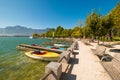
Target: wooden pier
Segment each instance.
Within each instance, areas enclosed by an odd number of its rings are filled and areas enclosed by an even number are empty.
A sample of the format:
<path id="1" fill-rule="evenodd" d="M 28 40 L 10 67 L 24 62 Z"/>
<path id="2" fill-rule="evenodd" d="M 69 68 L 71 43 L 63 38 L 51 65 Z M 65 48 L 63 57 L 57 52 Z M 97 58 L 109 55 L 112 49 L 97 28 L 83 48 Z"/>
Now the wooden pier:
<path id="1" fill-rule="evenodd" d="M 41 50 L 52 51 L 50 52 L 62 53 L 63 51 L 62 50 L 54 49 L 44 48 L 46 47 L 35 46 L 24 44 L 20 44 L 18 48 L 17 46 L 18 49 L 23 47 L 24 48 L 28 49 L 28 48 L 32 50 L 32 49 Z"/>

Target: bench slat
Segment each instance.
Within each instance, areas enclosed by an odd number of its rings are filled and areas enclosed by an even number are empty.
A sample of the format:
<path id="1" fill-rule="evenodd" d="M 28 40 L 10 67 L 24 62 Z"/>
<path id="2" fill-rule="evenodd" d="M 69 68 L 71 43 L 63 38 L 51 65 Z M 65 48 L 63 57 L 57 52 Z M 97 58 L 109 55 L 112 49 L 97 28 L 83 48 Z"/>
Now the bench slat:
<path id="1" fill-rule="evenodd" d="M 97 49 L 91 49 L 94 54 L 100 56 L 104 56 L 106 49 L 107 48 L 103 46 L 99 46 L 99 45 L 95 48 Z"/>
<path id="2" fill-rule="evenodd" d="M 115 68 L 111 62 L 102 62 L 102 64 L 105 69 L 109 74 L 112 78 L 114 80 L 120 80 L 120 74 L 116 68 Z"/>
<path id="3" fill-rule="evenodd" d="M 116 59 L 120 62 L 120 54 L 117 54 L 113 57 Z"/>

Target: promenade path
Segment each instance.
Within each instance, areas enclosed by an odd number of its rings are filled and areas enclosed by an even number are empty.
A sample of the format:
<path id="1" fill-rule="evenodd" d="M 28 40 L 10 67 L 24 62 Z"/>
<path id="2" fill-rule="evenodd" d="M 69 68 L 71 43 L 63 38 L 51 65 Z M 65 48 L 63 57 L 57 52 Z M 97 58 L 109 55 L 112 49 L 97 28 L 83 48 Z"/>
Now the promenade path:
<path id="1" fill-rule="evenodd" d="M 92 54 L 92 51 L 89 49 L 94 46 L 87 46 L 80 41 L 78 41 L 78 46 L 79 44 L 78 50 L 74 50 L 74 52 L 72 56 L 71 54 L 70 65 L 67 72 L 63 74 L 61 80 L 112 80 L 105 70 L 104 69 L 100 63 L 100 61 L 98 57 Z"/>

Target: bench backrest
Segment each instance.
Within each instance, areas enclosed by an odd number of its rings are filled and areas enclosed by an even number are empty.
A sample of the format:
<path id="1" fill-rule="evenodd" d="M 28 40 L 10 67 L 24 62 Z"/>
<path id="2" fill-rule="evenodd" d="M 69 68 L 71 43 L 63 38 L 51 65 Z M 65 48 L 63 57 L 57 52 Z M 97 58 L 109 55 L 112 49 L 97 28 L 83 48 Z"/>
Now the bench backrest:
<path id="1" fill-rule="evenodd" d="M 105 54 L 106 48 L 107 47 L 101 46 L 97 46 L 96 49 L 96 53 L 94 54 L 101 56 L 103 56 Z"/>

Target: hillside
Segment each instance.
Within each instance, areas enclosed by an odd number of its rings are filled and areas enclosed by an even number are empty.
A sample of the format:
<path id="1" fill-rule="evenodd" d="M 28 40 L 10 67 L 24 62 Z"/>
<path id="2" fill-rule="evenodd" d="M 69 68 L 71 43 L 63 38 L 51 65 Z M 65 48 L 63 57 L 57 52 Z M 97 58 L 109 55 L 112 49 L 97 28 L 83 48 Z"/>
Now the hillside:
<path id="1" fill-rule="evenodd" d="M 0 28 L 0 33 L 1 37 L 3 35 L 28 35 L 28 36 L 33 34 L 34 33 L 38 33 L 38 34 L 48 31 L 50 29 L 34 29 L 21 26 L 9 26 L 5 28 Z"/>

